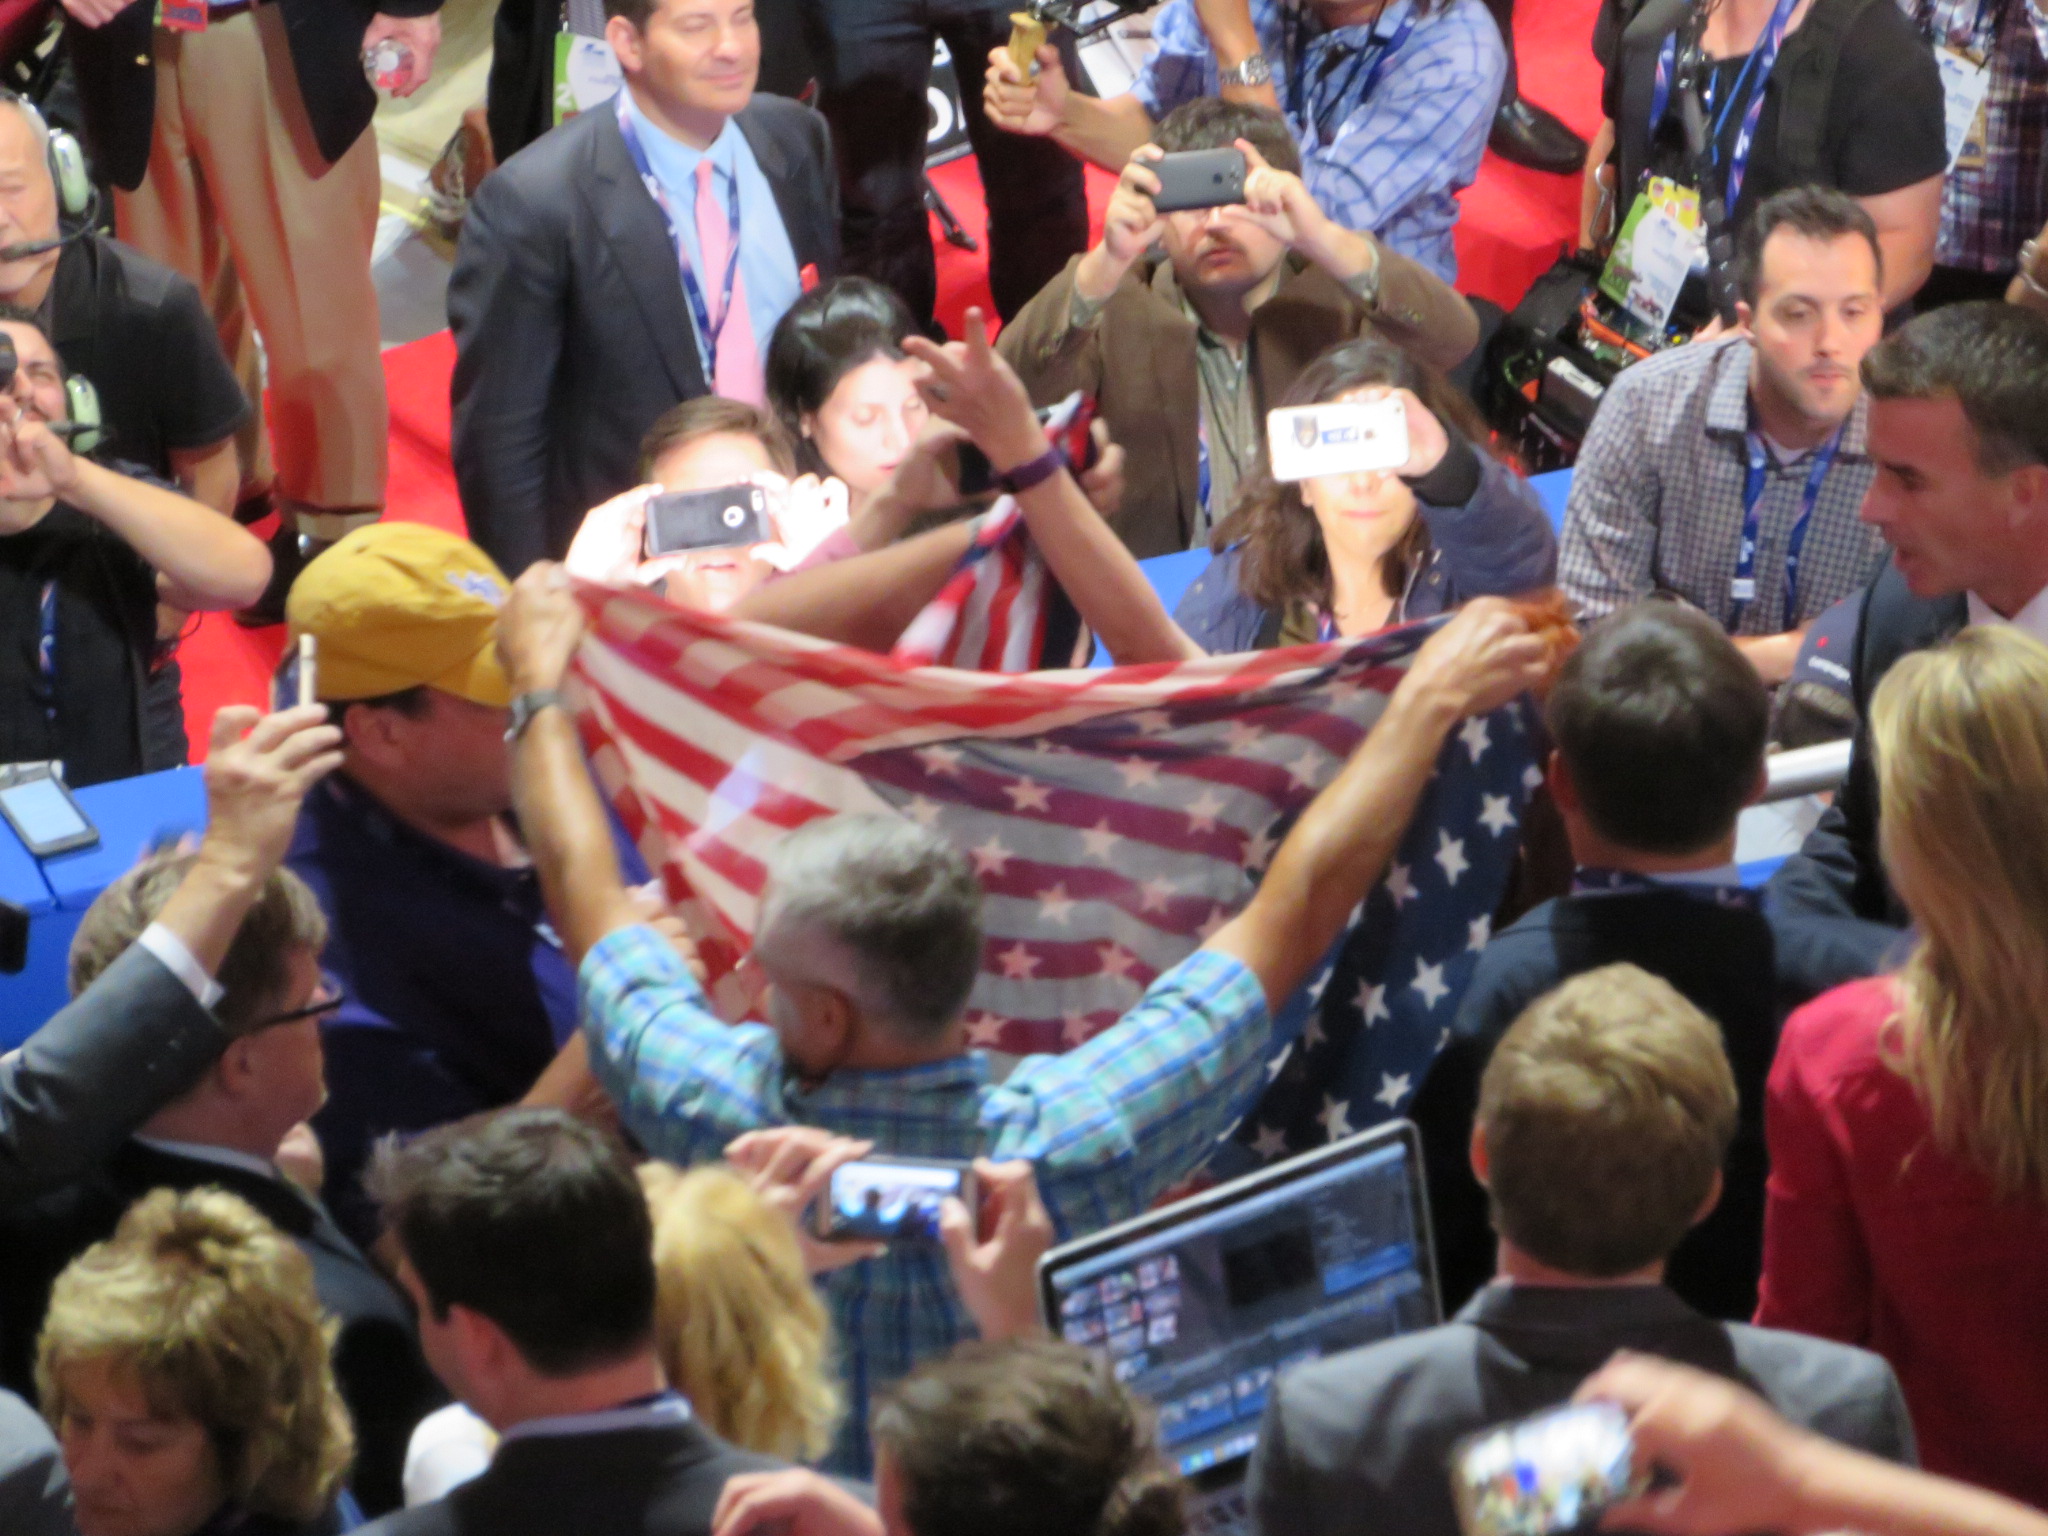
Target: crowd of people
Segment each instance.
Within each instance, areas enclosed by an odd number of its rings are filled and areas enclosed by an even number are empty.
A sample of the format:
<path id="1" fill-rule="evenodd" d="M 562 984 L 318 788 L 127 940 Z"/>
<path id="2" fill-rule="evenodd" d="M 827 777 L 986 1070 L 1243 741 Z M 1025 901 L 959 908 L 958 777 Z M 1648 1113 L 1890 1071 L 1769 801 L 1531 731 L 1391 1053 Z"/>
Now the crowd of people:
<path id="1" fill-rule="evenodd" d="M 195 611 L 288 627 L 277 705 L 223 707 L 209 725 L 203 831 L 147 853 L 94 899 L 69 948 L 70 1002 L 0 1061 L 0 1531 L 28 1536 L 250 1536 L 635 1530 L 667 1536 L 1183 1536 L 1196 1518 L 1185 1461 L 1122 1361 L 1054 1335 L 1038 1282 L 1044 1255 L 1229 1178 L 1218 1148 L 1336 1008 L 1324 963 L 1415 894 L 1402 839 L 1497 713 L 1528 699 L 1529 800 L 1485 812 L 1520 854 L 1509 895 L 1476 923 L 1426 1071 L 1386 1092 L 1421 1149 L 1433 1324 L 1283 1368 L 1242 1444 L 1243 1532 L 1453 1536 L 1463 1518 L 1447 1466 L 1474 1434 L 1577 1401 L 1624 1419 L 1635 1469 L 1599 1524 L 1666 1535 L 2048 1536 L 2048 263 L 2048 14 L 1943 0 L 1604 0 L 1591 43 L 1606 79 L 1590 145 L 1520 95 L 1508 5 L 1469 0 L 1167 0 L 1129 91 L 1091 90 L 1063 7 L 869 0 L 505 0 L 489 112 L 498 164 L 471 191 L 450 278 L 452 456 L 468 537 L 385 513 L 386 423 L 369 264 L 378 179 L 372 108 L 432 75 L 436 0 L 65 0 L 56 89 L 0 103 L 0 603 L 0 763 L 48 763 L 82 787 L 185 762 L 178 640 Z M 708 797 L 771 826 L 737 988 L 661 827 L 626 816 L 586 724 L 594 609 L 620 600 L 739 638 L 781 631 L 916 666 L 970 569 L 999 546 L 1024 550 L 1048 594 L 1020 670 L 1278 676 L 1374 646 L 1384 700 L 1206 924 L 1114 1014 L 1022 1059 L 986 1049 L 996 874 L 1034 850 L 963 846 L 934 814 L 791 814 L 765 778 Z M 1582 178 L 1580 253 L 1609 300 L 1669 281 L 1647 329 L 1585 299 L 1587 333 L 1626 334 L 1554 523 L 1498 419 L 1498 309 L 1461 293 L 1452 231 L 1485 148 Z M 919 172 L 933 39 L 950 49 L 989 200 L 993 307 L 942 333 Z M 1736 852 L 1776 751 L 1835 740 L 1847 769 L 1767 883 Z M 946 1164 L 959 1185 L 892 1236 L 828 1190 L 869 1157 Z M 602 106 L 562 115 L 542 52 L 600 29 L 621 84 Z M 817 76 L 764 90 L 763 33 L 789 28 Z M 1110 831 L 1181 853 L 1200 810 Z M 1171 554 L 1200 567 L 1169 603 L 1142 562 Z M 1083 161 L 1116 178 L 1091 240 Z"/>

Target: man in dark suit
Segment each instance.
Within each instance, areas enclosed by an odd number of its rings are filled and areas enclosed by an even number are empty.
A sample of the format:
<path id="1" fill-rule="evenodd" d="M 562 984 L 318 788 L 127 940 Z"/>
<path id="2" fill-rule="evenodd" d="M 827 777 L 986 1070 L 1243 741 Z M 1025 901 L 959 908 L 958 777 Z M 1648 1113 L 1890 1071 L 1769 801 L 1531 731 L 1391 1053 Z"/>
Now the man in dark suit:
<path id="1" fill-rule="evenodd" d="M 268 875 L 279 866 L 290 843 L 306 789 L 340 762 L 339 736 L 320 707 L 282 712 L 259 722 L 256 710 L 236 706 L 217 714 L 205 777 L 209 821 L 196 857 L 151 924 L 61 1011 L 0 1062 L 0 1212 L 28 1201 L 93 1169 L 162 1106 L 191 1087 L 220 1057 L 232 1034 L 211 1011 L 226 953 Z"/>
<path id="2" fill-rule="evenodd" d="M 416 1303 L 426 1355 L 450 1390 L 503 1437 L 489 1469 L 442 1499 L 389 1517 L 368 1528 L 375 1536 L 551 1536 L 565 1532 L 632 1532 L 642 1536 L 705 1536 L 726 1479 L 779 1464 L 730 1447 L 699 1422 L 686 1399 L 666 1387 L 654 1344 L 655 1278 L 650 1217 L 639 1185 L 621 1149 L 602 1133 L 560 1111 L 508 1109 L 445 1126 L 380 1151 L 373 1178 L 399 1252 L 401 1281 Z"/>
<path id="3" fill-rule="evenodd" d="M 749 0 L 607 0 L 607 35 L 626 80 L 619 97 L 550 131 L 491 174 L 472 201 L 451 277 L 447 304 L 459 354 L 452 384 L 454 464 L 471 537 L 512 577 L 539 558 L 561 558 L 586 511 L 637 483 L 638 442 L 657 416 L 680 401 L 709 393 L 761 400 L 761 364 L 777 319 L 801 293 L 807 271 L 828 279 L 838 268 L 838 203 L 829 138 L 823 119 L 799 103 L 754 92 L 762 42 Z"/>
<path id="4" fill-rule="evenodd" d="M 213 321 L 255 412 L 238 434 L 240 492 L 246 500 L 274 494 L 283 517 L 273 548 L 275 579 L 251 619 L 274 623 L 304 554 L 381 514 L 386 487 L 388 421 L 371 264 L 382 178 L 371 121 L 378 97 L 365 76 L 365 57 L 387 41 L 406 56 L 389 80 L 394 94 L 408 94 L 427 78 L 439 37 L 438 0 L 310 0 L 63 0 L 87 139 L 98 173 L 116 186 L 115 219 L 120 238 L 193 280 L 213 305 Z M 266 386 L 279 435 L 271 445 L 261 419 Z"/>
<path id="5" fill-rule="evenodd" d="M 1666 1260 L 1688 1228 L 1713 1206 L 1737 1115 L 1737 1092 L 1715 1025 L 1665 983 L 1632 966 L 1615 965 L 1574 978 L 1529 1009 L 1504 1036 L 1486 1070 L 1470 1161 L 1490 1194 L 1500 1241 L 1500 1277 L 1445 1325 L 1303 1366 L 1280 1377 L 1262 1423 L 1250 1475 L 1255 1525 L 1267 1536 L 1454 1536 L 1459 1529 L 1446 1470 L 1455 1443 L 1478 1430 L 1566 1402 L 1584 1378 L 1623 1348 L 1715 1371 L 1757 1390 L 1790 1420 L 1836 1440 L 1907 1464 L 1915 1456 L 1911 1426 L 1897 1380 L 1883 1359 L 1857 1348 L 1702 1317 L 1661 1283 Z"/>
<path id="6" fill-rule="evenodd" d="M 1766 1158 L 1762 1122 L 1765 1084 L 1783 1017 L 1794 1007 L 1864 970 L 1858 945 L 1843 941 L 1831 919 L 1767 916 L 1734 865 L 1738 815 L 1764 788 L 1770 700 L 1756 670 L 1716 622 L 1688 604 L 1650 600 L 1595 624 L 1564 667 L 1547 703 L 1547 725 L 1555 742 L 1547 777 L 1577 866 L 1571 894 L 1537 906 L 1486 944 L 1444 1049 L 1433 1064 L 1410 1112 L 1423 1133 L 1440 1277 L 1447 1307 L 1460 1307 L 1493 1273 L 1495 1243 L 1485 1197 L 1467 1160 L 1482 1071 L 1504 1032 L 1531 1003 L 1572 975 L 1626 961 L 1664 979 L 1720 1026 L 1742 1106 L 1721 1202 L 1672 1254 L 1666 1283 L 1709 1316 L 1743 1320 L 1754 1312 L 1760 1263 Z"/>
<path id="7" fill-rule="evenodd" d="M 319 1019 L 339 1003 L 339 993 L 317 964 L 327 925 L 310 891 L 288 870 L 270 872 L 221 964 L 217 1015 L 234 1037 L 216 1064 L 194 1086 L 159 1110 L 94 1173 L 0 1219 L 0 1380 L 15 1390 L 30 1389 L 35 1341 L 55 1278 L 80 1251 L 112 1234 L 126 1208 L 151 1189 L 221 1187 L 243 1198 L 296 1242 L 311 1262 L 322 1308 L 337 1320 L 334 1369 L 355 1426 L 358 1454 L 350 1483 L 360 1505 L 378 1512 L 399 1505 L 404 1451 L 415 1423 L 445 1399 L 421 1357 L 406 1299 L 342 1232 L 315 1197 L 290 1182 L 274 1161 L 287 1134 L 313 1114 L 324 1095 Z M 73 981 L 86 984 L 154 919 L 197 855 L 162 852 L 145 860 L 102 893 L 81 923 L 72 954 Z"/>
<path id="8" fill-rule="evenodd" d="M 1852 691 L 1859 723 L 1847 781 L 1802 848 L 1771 881 L 1771 896 L 1788 909 L 1859 920 L 1873 966 L 1895 947 L 1907 917 L 1884 872 L 1878 841 L 1879 808 L 1875 765 L 1862 721 L 1879 681 L 1900 656 L 1948 638 L 1967 624 L 2011 623 L 2048 643 L 2048 319 L 2014 305 L 1974 303 L 1949 306 L 1918 318 L 1871 350 L 1861 367 L 1871 399 L 1869 449 L 1878 471 L 1860 516 L 1883 532 L 1893 557 L 1865 592 L 1852 668 Z"/>

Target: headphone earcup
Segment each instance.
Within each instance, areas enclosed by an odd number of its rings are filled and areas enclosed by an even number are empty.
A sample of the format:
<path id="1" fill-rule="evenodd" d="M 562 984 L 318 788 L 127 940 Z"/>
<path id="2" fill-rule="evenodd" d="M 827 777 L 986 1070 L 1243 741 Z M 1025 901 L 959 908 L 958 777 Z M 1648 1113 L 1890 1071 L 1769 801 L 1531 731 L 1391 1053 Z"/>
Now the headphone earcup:
<path id="1" fill-rule="evenodd" d="M 80 455 L 92 455 L 105 441 L 104 420 L 99 397 L 96 389 L 89 379 L 74 374 L 66 377 L 65 382 L 69 419 L 76 426 L 82 429 L 71 437 L 69 445 L 73 452 Z"/>
<path id="2" fill-rule="evenodd" d="M 94 190 L 83 149 L 72 135 L 60 129 L 51 129 L 49 135 L 49 164 L 61 211 L 66 218 L 77 218 L 86 214 L 94 203 Z"/>

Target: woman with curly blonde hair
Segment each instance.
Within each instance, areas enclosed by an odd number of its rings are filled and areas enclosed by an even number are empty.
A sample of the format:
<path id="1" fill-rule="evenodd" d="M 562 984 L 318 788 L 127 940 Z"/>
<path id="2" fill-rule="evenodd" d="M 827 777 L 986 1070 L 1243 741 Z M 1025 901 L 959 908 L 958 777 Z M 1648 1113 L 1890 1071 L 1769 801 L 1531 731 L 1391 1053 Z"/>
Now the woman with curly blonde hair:
<path id="1" fill-rule="evenodd" d="M 732 1171 L 715 1165 L 681 1171 L 671 1165 L 651 1162 L 639 1170 L 655 1223 L 654 1252 L 658 1283 L 657 1348 L 668 1378 L 718 1434 L 745 1449 L 798 1461 L 816 1460 L 829 1448 L 843 1408 L 834 1375 L 830 1324 L 789 1221 Z"/>
<path id="2" fill-rule="evenodd" d="M 298 1247 L 238 1197 L 216 1189 L 151 1192 L 127 1211 L 113 1237 L 82 1253 L 55 1281 L 37 1352 L 36 1377 L 43 1411 L 58 1436 L 74 1493 L 80 1536 L 276 1536 L 331 1527 L 333 1502 L 353 1454 L 353 1434 L 329 1364 L 329 1334 L 321 1319 L 310 1263 Z"/>
<path id="3" fill-rule="evenodd" d="M 1941 647 L 1904 656 L 1878 686 L 1870 711 L 1886 868 L 1918 931 L 1915 946 L 1899 974 L 1841 987 L 1793 1015 L 1786 1025 L 1768 1090 L 1766 1129 L 1771 1162 L 1758 1321 L 1860 1344 L 1887 1356 L 1899 1374 L 1927 1468 L 2048 1506 L 2048 1162 L 2048 648 L 2013 626 L 1977 625 Z"/>

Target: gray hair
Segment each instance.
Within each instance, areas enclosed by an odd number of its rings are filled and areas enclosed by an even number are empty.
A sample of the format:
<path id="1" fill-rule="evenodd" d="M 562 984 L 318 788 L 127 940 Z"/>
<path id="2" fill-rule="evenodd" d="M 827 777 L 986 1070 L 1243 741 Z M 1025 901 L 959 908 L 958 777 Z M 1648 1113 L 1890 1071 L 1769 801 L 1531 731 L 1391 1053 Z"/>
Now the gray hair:
<path id="1" fill-rule="evenodd" d="M 0 91 L 0 106 L 10 107 L 19 113 L 27 122 L 40 155 L 47 163 L 50 147 L 50 129 L 39 108 L 13 91 Z"/>
<path id="2" fill-rule="evenodd" d="M 849 992 L 863 1011 L 914 1039 L 927 1040 L 942 1034 L 965 1006 L 981 964 L 980 886 L 964 854 L 945 837 L 914 822 L 883 814 L 843 814 L 817 820 L 782 837 L 768 858 L 767 902 L 762 924 L 792 920 L 808 924 L 844 947 L 855 978 Z"/>

